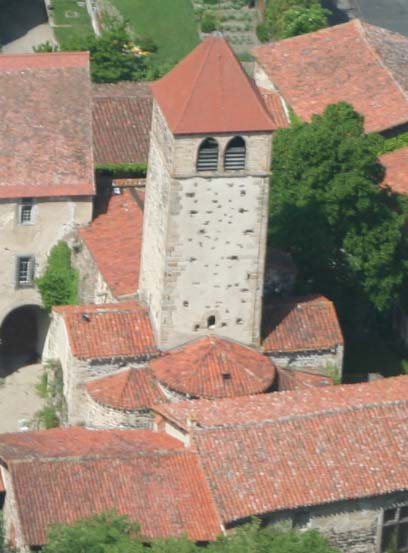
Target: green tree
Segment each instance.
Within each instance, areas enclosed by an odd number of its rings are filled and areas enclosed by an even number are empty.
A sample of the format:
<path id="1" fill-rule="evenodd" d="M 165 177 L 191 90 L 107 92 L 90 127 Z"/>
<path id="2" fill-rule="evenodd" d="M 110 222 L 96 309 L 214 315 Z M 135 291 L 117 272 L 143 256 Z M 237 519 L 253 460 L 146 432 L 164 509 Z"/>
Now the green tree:
<path id="1" fill-rule="evenodd" d="M 314 115 L 310 123 L 295 122 L 291 128 L 277 132 L 274 142 L 273 157 L 273 175 L 271 183 L 270 236 L 272 243 L 292 253 L 300 271 L 299 280 L 301 291 L 322 292 L 336 301 L 344 313 L 361 309 L 364 314 L 370 309 L 383 314 L 389 312 L 403 287 L 407 268 L 407 234 L 402 232 L 407 212 L 403 201 L 379 186 L 384 176 L 384 169 L 377 159 L 376 153 L 379 149 L 382 139 L 375 135 L 364 135 L 363 118 L 345 103 L 328 106 L 323 115 Z"/>
<path id="2" fill-rule="evenodd" d="M 48 544 L 42 549 L 43 553 L 147 553 L 140 539 L 139 532 L 139 525 L 129 521 L 128 517 L 119 515 L 113 512 L 106 512 L 87 519 L 80 520 L 72 525 L 54 525 L 50 531 L 48 537 Z"/>
<path id="3" fill-rule="evenodd" d="M 315 31 L 319 30 L 328 26 L 328 18 L 331 12 L 323 7 L 319 4 L 315 3 L 308 7 L 294 7 L 284 12 L 281 22 L 281 31 L 280 36 L 283 38 L 287 38 Z"/>
<path id="4" fill-rule="evenodd" d="M 91 62 L 91 77 L 94 82 L 114 82 L 126 80 L 143 80 L 149 77 L 151 63 L 148 55 L 136 55 L 131 52 L 133 44 L 132 40 L 127 30 L 125 21 L 122 23 L 112 19 L 106 26 L 106 28 L 100 37 L 92 35 L 84 37 L 79 37 L 65 43 L 64 50 L 69 51 L 89 51 Z"/>
<path id="5" fill-rule="evenodd" d="M 43 276 L 37 279 L 36 283 L 41 295 L 44 307 L 49 311 L 56 305 L 77 304 L 79 301 L 79 276 L 78 272 L 71 264 L 71 252 L 67 243 L 62 241 L 53 247 L 48 258 L 47 267 Z"/>

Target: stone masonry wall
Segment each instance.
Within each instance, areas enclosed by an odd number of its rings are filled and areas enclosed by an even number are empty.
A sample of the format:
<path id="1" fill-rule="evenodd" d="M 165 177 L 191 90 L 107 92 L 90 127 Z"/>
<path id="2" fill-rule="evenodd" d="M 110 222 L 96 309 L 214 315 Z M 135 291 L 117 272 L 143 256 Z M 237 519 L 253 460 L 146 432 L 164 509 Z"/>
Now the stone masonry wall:
<path id="1" fill-rule="evenodd" d="M 288 353 L 267 353 L 267 356 L 271 358 L 276 365 L 281 368 L 297 370 L 307 370 L 319 374 L 329 375 L 335 370 L 340 377 L 342 373 L 344 347 L 340 345 L 330 350 L 301 351 Z"/>
<path id="2" fill-rule="evenodd" d="M 78 244 L 79 251 L 73 255 L 73 262 L 75 266 L 79 270 L 80 276 L 80 302 L 85 304 L 90 303 L 100 304 L 105 303 L 114 303 L 117 301 L 105 280 L 98 267 L 88 248 L 82 239 Z"/>
<path id="3" fill-rule="evenodd" d="M 285 522 L 295 527 L 302 528 L 314 528 L 324 535 L 344 553 L 379 553 L 380 549 L 383 510 L 403 505 L 408 505 L 408 492 L 399 492 L 383 496 L 340 502 L 296 510 L 277 513 L 265 518 L 272 523 L 280 523 Z"/>
<path id="4" fill-rule="evenodd" d="M 20 288 L 16 287 L 17 256 L 33 256 L 35 260 L 35 277 L 40 276 L 45 268 L 48 254 L 53 246 L 78 226 L 90 223 L 92 215 L 92 198 L 42 198 L 35 200 L 32 213 L 32 222 L 28 224 L 19 224 L 19 200 L 0 200 L 0 323 L 10 311 L 24 305 L 41 305 L 41 299 L 36 287 Z"/>
<path id="5" fill-rule="evenodd" d="M 155 106 L 153 123 L 145 208 L 145 218 L 141 284 L 143 299 L 149 304 L 160 347 L 166 349 L 205 334 L 214 333 L 255 346 L 259 345 L 259 335 L 267 229 L 269 168 L 271 155 L 271 135 L 261 133 L 243 134 L 247 149 L 247 165 L 244 171 L 225 172 L 221 169 L 224 150 L 232 135 L 219 135 L 215 137 L 219 143 L 220 171 L 197 174 L 195 168 L 197 152 L 204 136 L 185 136 L 173 138 L 173 146 L 169 142 L 169 132 L 157 106 Z M 174 152 L 173 168 L 168 152 Z"/>
<path id="6" fill-rule="evenodd" d="M 29 553 L 29 548 L 25 543 L 25 542 L 15 495 L 12 480 L 9 471 L 6 467 L 2 466 L 0 470 L 6 491 L 5 500 L 3 511 L 5 535 L 6 540 L 11 542 L 13 546 L 17 546 L 20 553 Z"/>
<path id="7" fill-rule="evenodd" d="M 140 428 L 153 429 L 154 416 L 152 411 L 148 410 L 121 410 L 100 403 L 96 401 L 85 391 L 84 401 L 81 405 L 81 411 L 79 417 L 87 427 L 103 429 L 108 428 Z"/>

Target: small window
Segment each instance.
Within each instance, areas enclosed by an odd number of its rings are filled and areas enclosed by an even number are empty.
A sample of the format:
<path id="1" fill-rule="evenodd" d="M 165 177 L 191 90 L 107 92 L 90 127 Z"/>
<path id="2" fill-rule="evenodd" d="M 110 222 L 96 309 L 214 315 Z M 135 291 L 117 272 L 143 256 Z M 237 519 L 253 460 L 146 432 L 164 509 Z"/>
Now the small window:
<path id="1" fill-rule="evenodd" d="M 25 198 L 21 200 L 19 208 L 19 224 L 25 225 L 33 223 L 33 212 L 34 202 L 32 198 Z"/>
<path id="2" fill-rule="evenodd" d="M 384 510 L 382 519 L 381 538 L 381 553 L 403 553 L 408 552 L 408 506 L 404 506 L 399 508 Z"/>
<path id="3" fill-rule="evenodd" d="M 215 328 L 216 323 L 216 319 L 215 316 L 211 315 L 213 316 L 208 317 L 207 322 L 207 327 L 208 329 L 212 329 Z"/>
<path id="4" fill-rule="evenodd" d="M 216 171 L 218 167 L 218 145 L 217 141 L 213 138 L 208 138 L 201 143 L 198 151 L 197 164 L 197 172 L 212 171 Z"/>
<path id="5" fill-rule="evenodd" d="M 232 171 L 245 169 L 246 161 L 246 146 L 244 140 L 240 137 L 234 137 L 228 144 L 225 151 L 224 162 L 224 169 L 228 171 Z"/>
<path id="6" fill-rule="evenodd" d="M 17 267 L 16 284 L 18 288 L 29 287 L 33 285 L 34 279 L 34 274 L 35 262 L 34 257 L 30 256 L 22 256 L 17 258 Z"/>

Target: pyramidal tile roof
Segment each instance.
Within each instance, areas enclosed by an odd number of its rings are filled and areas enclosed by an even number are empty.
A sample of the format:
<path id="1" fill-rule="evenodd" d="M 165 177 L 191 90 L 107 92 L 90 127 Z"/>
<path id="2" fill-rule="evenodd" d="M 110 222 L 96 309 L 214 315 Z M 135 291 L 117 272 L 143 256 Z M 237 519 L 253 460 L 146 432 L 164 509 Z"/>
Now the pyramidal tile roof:
<path id="1" fill-rule="evenodd" d="M 141 368 L 131 368 L 119 373 L 88 382 L 86 386 L 89 395 L 97 402 L 121 410 L 130 410 L 145 409 L 155 404 L 166 402 L 167 400 L 154 378 L 151 369 L 147 367 Z"/>
<path id="2" fill-rule="evenodd" d="M 255 85 L 247 75 L 226 40 L 219 34 L 214 34 L 203 42 L 171 71 L 161 79 L 152 85 L 153 94 L 164 114 L 170 128 L 174 134 L 191 134 L 254 131 L 272 131 L 277 127 L 272 120 Z"/>
<path id="3" fill-rule="evenodd" d="M 213 336 L 204 338 L 176 349 L 150 363 L 151 368 L 158 380 L 172 389 L 179 392 L 201 398 L 218 398 L 239 396 L 262 393 L 270 388 L 274 381 L 276 373 L 275 367 L 271 360 L 259 353 L 240 344 L 217 337 Z"/>

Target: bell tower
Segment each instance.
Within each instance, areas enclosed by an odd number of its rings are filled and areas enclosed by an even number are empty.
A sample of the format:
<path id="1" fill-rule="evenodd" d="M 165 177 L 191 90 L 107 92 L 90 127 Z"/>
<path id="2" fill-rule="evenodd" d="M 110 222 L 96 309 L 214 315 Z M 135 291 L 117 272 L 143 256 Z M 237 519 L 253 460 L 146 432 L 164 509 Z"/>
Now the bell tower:
<path id="1" fill-rule="evenodd" d="M 268 209 L 268 189 L 273 123 L 254 84 L 246 74 L 223 36 L 213 35 L 202 43 L 167 75 L 152 85 L 154 100 L 146 194 L 140 289 L 142 299 L 150 306 L 152 320 L 160 348 L 167 349 L 203 335 L 214 334 L 233 339 L 250 346 L 259 345 Z"/>

